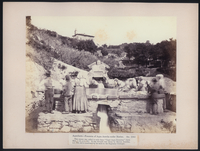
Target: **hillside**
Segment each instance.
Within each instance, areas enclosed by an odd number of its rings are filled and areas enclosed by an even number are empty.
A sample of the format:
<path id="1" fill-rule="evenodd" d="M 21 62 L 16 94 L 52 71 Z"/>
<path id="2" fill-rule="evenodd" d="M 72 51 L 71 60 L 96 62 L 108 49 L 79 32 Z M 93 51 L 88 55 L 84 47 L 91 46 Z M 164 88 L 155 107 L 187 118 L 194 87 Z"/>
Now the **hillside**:
<path id="1" fill-rule="evenodd" d="M 39 90 L 44 90 L 44 87 L 40 84 L 42 80 L 46 78 L 45 74 L 47 70 L 41 65 L 40 65 L 34 61 L 34 59 L 28 56 L 26 56 L 26 90 L 25 94 L 26 100 L 26 111 L 27 116 L 28 116 L 30 112 L 34 109 L 34 107 L 38 106 L 39 102 L 39 101 L 44 99 L 44 94 L 42 93 L 36 92 Z M 60 81 L 67 73 L 74 72 L 82 72 L 86 74 L 88 73 L 88 72 L 72 66 L 64 63 L 56 59 L 53 59 L 53 63 L 51 70 L 53 82 L 55 86 L 55 89 L 62 89 L 62 85 L 61 85 Z M 59 66 L 65 66 L 65 67 L 64 71 L 63 69 L 59 68 Z M 26 50 L 30 50 L 31 49 L 28 45 Z"/>
<path id="2" fill-rule="evenodd" d="M 39 84 L 45 78 L 45 74 L 47 71 L 41 64 L 38 64 L 37 59 L 41 59 L 40 58 L 36 58 L 36 56 L 31 56 L 30 53 L 29 54 L 27 57 L 26 55 L 26 79 L 27 91 L 31 91 L 35 92 L 36 91 Z M 53 57 L 52 62 L 51 68 L 49 71 L 51 71 L 52 76 L 53 80 L 57 83 L 68 73 L 73 72 L 82 72 L 86 74 L 88 73 L 88 72 L 67 64 L 54 58 Z M 31 51 L 32 48 L 29 46 L 27 46 L 27 52 L 29 52 Z M 26 93 L 29 97 L 30 99 L 30 93 Z M 66 67 L 63 69 L 59 67 L 61 67 Z M 44 61 L 43 63 L 45 63 Z"/>

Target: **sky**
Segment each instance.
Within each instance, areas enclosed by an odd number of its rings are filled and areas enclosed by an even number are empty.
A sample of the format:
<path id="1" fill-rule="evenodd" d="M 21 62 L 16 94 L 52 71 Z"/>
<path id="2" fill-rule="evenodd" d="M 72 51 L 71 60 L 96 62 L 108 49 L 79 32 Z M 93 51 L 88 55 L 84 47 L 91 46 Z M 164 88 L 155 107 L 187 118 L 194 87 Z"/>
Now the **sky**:
<path id="1" fill-rule="evenodd" d="M 31 23 L 37 27 L 41 29 L 47 29 L 52 31 L 56 31 L 59 34 L 63 36 L 71 37 L 71 39 L 74 34 L 75 29 L 77 33 L 90 35 L 95 36 L 94 40 L 95 44 L 100 46 L 104 44 L 111 45 L 119 45 L 123 43 L 144 42 L 148 40 L 153 44 L 155 44 L 164 40 L 169 40 L 169 38 L 176 39 L 176 17 L 125 17 L 127 16 L 121 17 L 80 17 L 48 16 L 31 16 Z"/>

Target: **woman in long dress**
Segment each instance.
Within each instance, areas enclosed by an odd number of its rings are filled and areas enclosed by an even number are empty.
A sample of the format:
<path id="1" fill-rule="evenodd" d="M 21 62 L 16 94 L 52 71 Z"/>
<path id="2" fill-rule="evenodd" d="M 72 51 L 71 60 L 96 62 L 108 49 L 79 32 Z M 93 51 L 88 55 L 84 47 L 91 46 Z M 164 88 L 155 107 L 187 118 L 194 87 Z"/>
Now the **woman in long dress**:
<path id="1" fill-rule="evenodd" d="M 86 94 L 87 80 L 81 75 L 83 74 L 79 74 L 75 80 L 75 91 L 73 103 L 73 111 L 75 111 L 77 113 L 83 113 L 87 111 L 88 109 L 88 100 L 86 96 Z"/>

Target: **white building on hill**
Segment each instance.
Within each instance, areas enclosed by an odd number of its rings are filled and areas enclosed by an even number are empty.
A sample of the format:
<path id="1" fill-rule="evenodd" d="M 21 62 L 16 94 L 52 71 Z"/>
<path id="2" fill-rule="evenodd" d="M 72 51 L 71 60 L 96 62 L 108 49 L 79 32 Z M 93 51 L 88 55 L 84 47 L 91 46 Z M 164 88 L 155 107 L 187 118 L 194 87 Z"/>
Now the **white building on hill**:
<path id="1" fill-rule="evenodd" d="M 75 29 L 74 35 L 72 37 L 77 39 L 80 40 L 93 40 L 94 38 L 94 36 L 84 34 L 80 34 L 76 33 L 76 31 Z"/>

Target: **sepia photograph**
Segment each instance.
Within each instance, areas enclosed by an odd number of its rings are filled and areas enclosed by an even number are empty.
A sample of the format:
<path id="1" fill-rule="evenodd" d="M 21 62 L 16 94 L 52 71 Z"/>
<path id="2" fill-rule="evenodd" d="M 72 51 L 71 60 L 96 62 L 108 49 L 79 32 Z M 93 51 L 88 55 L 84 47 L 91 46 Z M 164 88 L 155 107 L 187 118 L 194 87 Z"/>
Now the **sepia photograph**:
<path id="1" fill-rule="evenodd" d="M 177 43 L 176 36 L 177 30 L 176 17 L 132 17 L 128 16 L 120 17 L 112 17 L 100 16 L 96 17 L 88 16 L 81 17 L 67 16 L 26 16 L 26 86 L 25 99 L 26 124 L 25 128 L 27 133 L 176 133 L 176 65 Z"/>
<path id="2" fill-rule="evenodd" d="M 99 149 L 198 149 L 198 144 L 198 23 L 198 3 L 149 3 L 122 2 L 118 3 L 112 2 L 39 2 L 3 2 L 3 100 L 2 104 L 3 120 L 3 148 L 8 149 Z"/>

